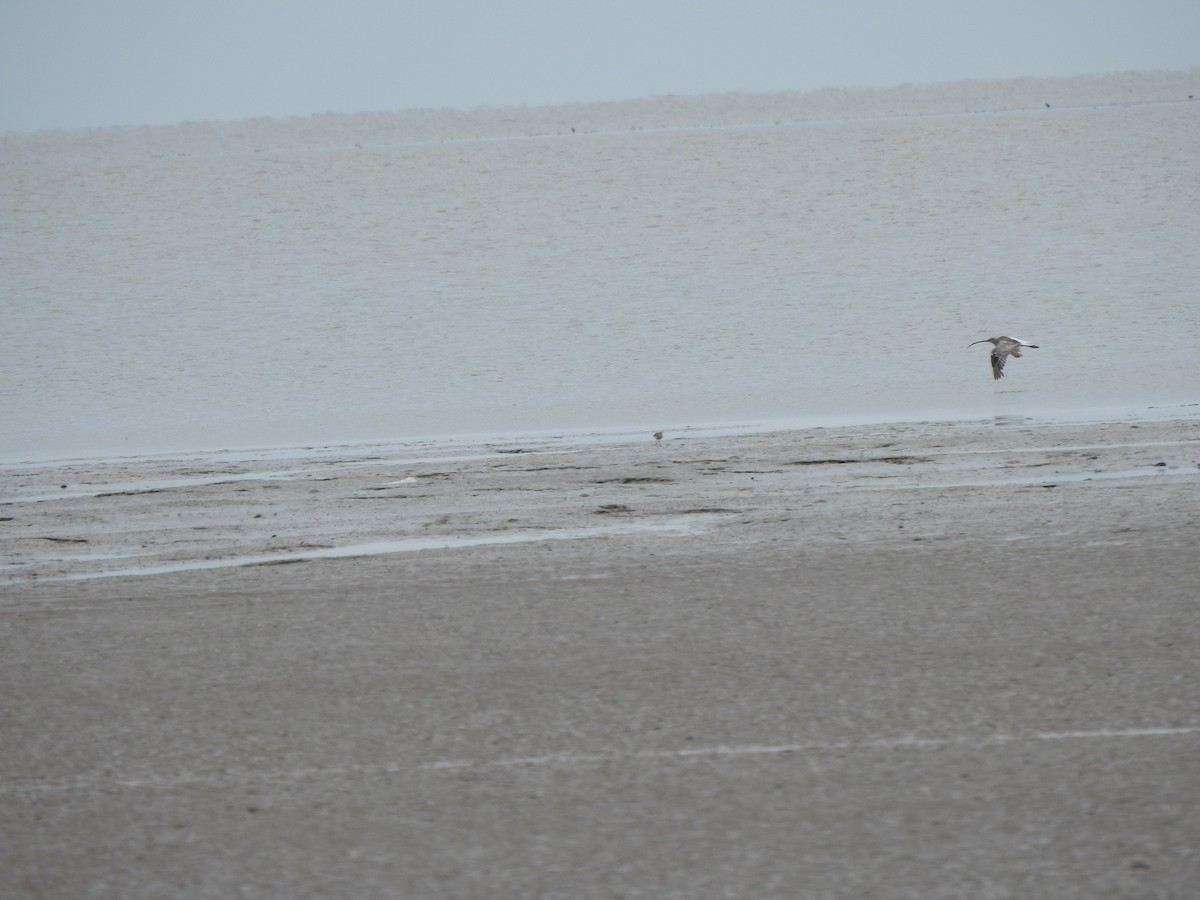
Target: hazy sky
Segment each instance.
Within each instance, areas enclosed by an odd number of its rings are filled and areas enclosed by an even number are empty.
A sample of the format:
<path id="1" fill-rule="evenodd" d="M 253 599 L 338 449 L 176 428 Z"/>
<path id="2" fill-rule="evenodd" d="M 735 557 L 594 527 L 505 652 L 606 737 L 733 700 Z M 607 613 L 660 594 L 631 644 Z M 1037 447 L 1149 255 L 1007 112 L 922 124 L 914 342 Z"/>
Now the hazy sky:
<path id="1" fill-rule="evenodd" d="M 559 0 L 0 0 L 0 132 L 425 107 L 558 103 L 725 91 L 811 90 L 823 87 L 883 86 L 973 78 L 1097 74 L 1135 69 L 1184 69 L 1200 64 L 1200 0 Z"/>

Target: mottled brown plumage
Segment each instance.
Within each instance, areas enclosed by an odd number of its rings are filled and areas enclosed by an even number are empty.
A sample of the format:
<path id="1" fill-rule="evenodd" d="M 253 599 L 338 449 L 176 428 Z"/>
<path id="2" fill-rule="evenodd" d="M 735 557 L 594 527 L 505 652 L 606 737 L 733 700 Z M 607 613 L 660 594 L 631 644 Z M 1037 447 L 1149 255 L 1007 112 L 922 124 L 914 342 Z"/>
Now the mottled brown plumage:
<path id="1" fill-rule="evenodd" d="M 994 348 L 991 353 L 990 358 L 994 379 L 999 379 L 1003 377 L 1003 371 L 1006 360 L 1009 355 L 1017 358 L 1021 357 L 1020 347 L 1037 349 L 1038 346 L 1022 340 L 1006 336 L 998 336 L 971 343 L 968 347 L 987 342 L 993 344 Z"/>

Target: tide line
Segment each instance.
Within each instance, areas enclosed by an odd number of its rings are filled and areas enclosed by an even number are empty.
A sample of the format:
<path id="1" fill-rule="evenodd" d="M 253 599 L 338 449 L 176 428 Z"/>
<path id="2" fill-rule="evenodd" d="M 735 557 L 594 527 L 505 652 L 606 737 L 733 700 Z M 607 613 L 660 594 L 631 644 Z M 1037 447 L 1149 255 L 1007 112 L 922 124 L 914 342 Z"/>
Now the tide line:
<path id="1" fill-rule="evenodd" d="M 446 760 L 423 764 L 421 768 L 438 770 L 508 768 L 553 765 L 586 765 L 630 759 L 674 759 L 764 756 L 879 749 L 937 749 L 958 746 L 983 747 L 1013 743 L 1173 737 L 1200 734 L 1200 726 L 1192 727 L 1162 727 L 1135 729 L 1108 729 L 926 738 L 911 735 L 891 738 L 826 742 L 807 742 L 773 745 L 717 746 L 705 747 L 639 751 L 625 754 L 607 753 L 558 753 L 535 756 L 502 758 L 488 761 Z"/>
<path id="2" fill-rule="evenodd" d="M 742 746 L 717 745 L 706 747 L 620 752 L 554 753 L 487 760 L 441 760 L 422 763 L 386 762 L 348 766 L 316 766 L 287 769 L 225 769 L 213 772 L 152 773 L 90 777 L 85 775 L 53 780 L 15 780 L 0 784 L 0 796 L 30 796 L 113 790 L 171 790 L 193 786 L 220 787 L 248 784 L 289 783 L 342 777 L 371 778 L 403 776 L 422 771 L 435 772 L 476 771 L 552 766 L 579 767 L 606 764 L 627 764 L 642 761 L 683 761 L 700 758 L 717 759 L 881 750 L 932 750 L 956 747 L 984 748 L 1008 744 L 1036 742 L 1120 740 L 1187 737 L 1200 734 L 1200 726 L 1105 729 L 928 738 L 909 735 L 891 738 Z"/>

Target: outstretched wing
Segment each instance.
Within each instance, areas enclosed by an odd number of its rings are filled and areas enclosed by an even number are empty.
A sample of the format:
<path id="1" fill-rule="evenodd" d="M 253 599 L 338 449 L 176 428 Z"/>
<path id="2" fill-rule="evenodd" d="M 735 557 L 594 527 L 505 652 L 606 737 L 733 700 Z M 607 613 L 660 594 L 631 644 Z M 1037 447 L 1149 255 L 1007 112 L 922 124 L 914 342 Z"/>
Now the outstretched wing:
<path id="1" fill-rule="evenodd" d="M 996 341 L 995 348 L 991 354 L 991 361 L 994 379 L 1003 378 L 1003 369 L 1008 356 L 1020 357 L 1021 342 L 1008 337 L 1001 337 Z"/>
<path id="2" fill-rule="evenodd" d="M 998 347 L 991 352 L 990 358 L 994 379 L 999 379 L 1003 377 L 1003 371 L 1006 359 L 1009 354 L 1007 350 L 1002 350 Z"/>

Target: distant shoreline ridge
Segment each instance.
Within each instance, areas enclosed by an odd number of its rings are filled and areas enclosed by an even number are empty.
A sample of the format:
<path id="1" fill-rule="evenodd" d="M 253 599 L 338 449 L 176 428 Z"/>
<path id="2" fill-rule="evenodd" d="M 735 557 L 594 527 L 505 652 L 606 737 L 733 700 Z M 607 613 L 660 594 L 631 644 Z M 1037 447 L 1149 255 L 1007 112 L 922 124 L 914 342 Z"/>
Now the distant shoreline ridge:
<path id="1" fill-rule="evenodd" d="M 214 139 L 258 144 L 314 138 L 374 144 L 526 137 L 668 129 L 796 124 L 826 120 L 1013 112 L 1024 110 L 1185 102 L 1200 95 L 1200 66 L 1178 71 L 1137 71 L 1096 75 L 965 80 L 880 87 L 827 87 L 811 91 L 727 92 L 698 95 L 667 95 L 607 101 L 585 101 L 550 105 L 459 108 L 415 108 L 384 111 L 328 112 L 303 116 L 265 117 L 225 121 L 212 120 L 165 125 L 118 125 L 79 129 L 0 133 L 0 149 L 67 139 L 78 141 L 140 139 L 151 131 L 158 142 L 174 133 L 193 143 L 199 130 L 210 130 Z"/>

